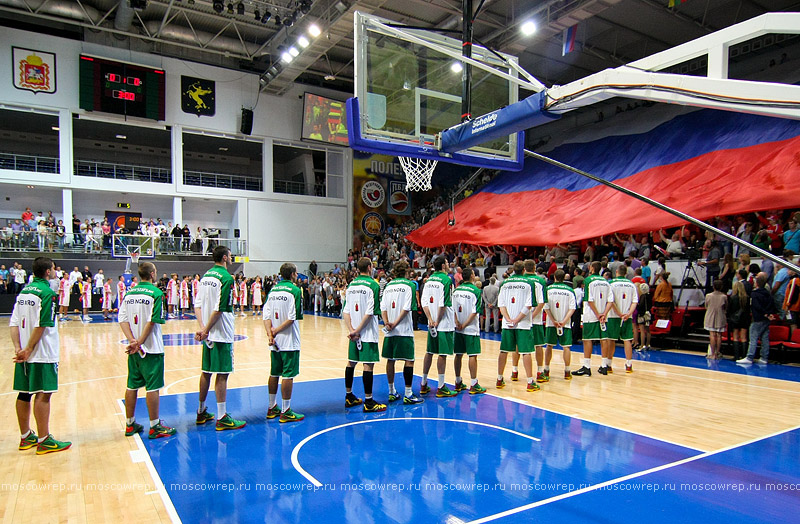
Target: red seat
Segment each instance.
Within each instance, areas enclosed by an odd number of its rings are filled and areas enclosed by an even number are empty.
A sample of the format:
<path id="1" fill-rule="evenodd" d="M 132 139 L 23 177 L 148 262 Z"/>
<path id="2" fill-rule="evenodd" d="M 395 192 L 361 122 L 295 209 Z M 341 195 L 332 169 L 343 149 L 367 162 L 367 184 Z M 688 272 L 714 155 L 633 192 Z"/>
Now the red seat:
<path id="1" fill-rule="evenodd" d="M 789 341 L 790 331 L 789 327 L 784 325 L 769 325 L 769 333 L 770 347 L 782 346 L 785 342 Z"/>
<path id="2" fill-rule="evenodd" d="M 796 328 L 793 333 L 791 337 L 790 341 L 784 341 L 782 344 L 785 349 L 800 349 L 800 328 Z"/>

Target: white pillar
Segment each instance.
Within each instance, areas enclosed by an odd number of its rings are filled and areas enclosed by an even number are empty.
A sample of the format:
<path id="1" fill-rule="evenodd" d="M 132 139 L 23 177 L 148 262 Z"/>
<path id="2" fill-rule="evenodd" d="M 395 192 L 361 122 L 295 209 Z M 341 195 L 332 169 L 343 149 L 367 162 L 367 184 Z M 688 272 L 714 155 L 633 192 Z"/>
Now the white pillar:
<path id="1" fill-rule="evenodd" d="M 72 189 L 62 189 L 62 213 L 65 229 L 65 243 L 71 244 L 73 239 L 72 232 L 72 216 L 73 214 Z"/>
<path id="2" fill-rule="evenodd" d="M 708 78 L 724 79 L 728 79 L 728 68 L 729 48 L 728 44 L 723 43 L 710 48 L 708 49 Z"/>
<path id="3" fill-rule="evenodd" d="M 176 225 L 183 224 L 182 207 L 182 197 L 173 197 L 173 224 Z"/>

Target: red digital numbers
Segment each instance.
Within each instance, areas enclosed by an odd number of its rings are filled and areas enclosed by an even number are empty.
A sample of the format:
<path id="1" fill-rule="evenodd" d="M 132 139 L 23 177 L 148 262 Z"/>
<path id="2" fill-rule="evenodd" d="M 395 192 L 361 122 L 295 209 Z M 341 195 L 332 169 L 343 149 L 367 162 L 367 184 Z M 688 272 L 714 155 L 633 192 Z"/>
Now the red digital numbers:
<path id="1" fill-rule="evenodd" d="M 120 99 L 128 101 L 135 101 L 136 96 L 135 93 L 125 91 L 117 90 L 112 91 L 112 97 L 116 99 Z"/>
<path id="2" fill-rule="evenodd" d="M 122 76 L 114 73 L 107 73 L 105 77 L 107 81 L 114 83 L 118 83 L 122 82 Z"/>
<path id="3" fill-rule="evenodd" d="M 126 84 L 138 87 L 142 85 L 142 81 L 140 78 L 134 77 L 127 77 L 125 81 Z"/>

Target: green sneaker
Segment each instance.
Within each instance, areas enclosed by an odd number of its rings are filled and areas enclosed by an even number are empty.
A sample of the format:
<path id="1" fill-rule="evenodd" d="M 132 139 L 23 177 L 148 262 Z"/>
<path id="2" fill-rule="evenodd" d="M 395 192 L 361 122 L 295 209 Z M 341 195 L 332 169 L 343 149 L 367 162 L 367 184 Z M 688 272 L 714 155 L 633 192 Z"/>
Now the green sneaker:
<path id="1" fill-rule="evenodd" d="M 425 395 L 429 393 L 430 393 L 431 389 L 426 383 L 425 385 L 421 385 L 420 390 L 420 395 Z"/>
<path id="2" fill-rule="evenodd" d="M 169 437 L 175 435 L 177 429 L 170 427 L 164 426 L 160 420 L 156 425 L 151 427 L 149 431 L 149 439 L 155 439 Z"/>
<path id="3" fill-rule="evenodd" d="M 139 424 L 134 421 L 131 425 L 126 425 L 125 437 L 126 436 L 132 436 L 138 433 L 140 433 L 143 429 L 143 425 Z"/>
<path id="4" fill-rule="evenodd" d="M 457 392 L 449 389 L 446 384 L 441 387 L 437 389 L 436 396 L 438 398 L 448 397 L 452 397 L 457 395 Z"/>
<path id="5" fill-rule="evenodd" d="M 469 394 L 471 395 L 482 394 L 486 392 L 486 388 L 482 387 L 477 383 L 469 389 Z"/>
<path id="6" fill-rule="evenodd" d="M 216 425 L 216 431 L 231 430 L 235 430 L 243 428 L 246 424 L 245 421 L 233 419 L 230 415 L 226 413 L 223 417 L 217 420 Z"/>
<path id="7" fill-rule="evenodd" d="M 198 413 L 196 419 L 196 424 L 199 425 L 205 424 L 206 422 L 214 420 L 215 416 L 214 413 L 209 413 L 206 407 L 202 413 Z"/>
<path id="8" fill-rule="evenodd" d="M 463 381 L 456 384 L 454 390 L 457 394 L 463 391 L 467 391 L 469 389 Z"/>
<path id="9" fill-rule="evenodd" d="M 290 408 L 280 414 L 280 423 L 294 422 L 304 420 L 304 415 L 300 413 L 296 413 Z"/>
<path id="10" fill-rule="evenodd" d="M 388 395 L 388 402 L 393 402 L 397 401 L 401 398 L 399 394 L 395 393 L 392 393 Z"/>
<path id="11" fill-rule="evenodd" d="M 27 450 L 37 446 L 38 442 L 38 438 L 36 434 L 32 431 L 26 438 L 20 438 L 19 450 Z"/>
<path id="12" fill-rule="evenodd" d="M 39 455 L 63 451 L 67 449 L 71 446 L 71 442 L 64 442 L 56 440 L 52 435 L 48 435 L 44 441 L 38 443 L 36 454 Z"/>
<path id="13" fill-rule="evenodd" d="M 411 396 L 407 396 L 403 398 L 403 401 L 404 405 L 411 405 L 420 404 L 424 402 L 424 399 L 422 399 L 412 394 Z"/>
<path id="14" fill-rule="evenodd" d="M 269 409 L 266 416 L 267 419 L 273 419 L 278 417 L 281 415 L 281 411 L 277 404 L 269 408 Z"/>

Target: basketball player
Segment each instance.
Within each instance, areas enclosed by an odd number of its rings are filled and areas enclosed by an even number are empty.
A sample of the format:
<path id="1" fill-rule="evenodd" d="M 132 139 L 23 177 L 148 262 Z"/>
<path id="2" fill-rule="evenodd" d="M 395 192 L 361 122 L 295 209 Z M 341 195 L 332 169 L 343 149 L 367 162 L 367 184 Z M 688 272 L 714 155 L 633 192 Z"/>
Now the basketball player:
<path id="1" fill-rule="evenodd" d="M 248 298 L 247 279 L 244 277 L 242 277 L 239 287 L 240 311 L 242 317 L 246 317 L 245 308 L 248 303 Z"/>
<path id="2" fill-rule="evenodd" d="M 417 308 L 415 286 L 406 277 L 409 270 L 408 263 L 404 261 L 399 261 L 394 264 L 393 270 L 395 278 L 386 285 L 380 303 L 381 313 L 384 323 L 384 330 L 385 336 L 383 341 L 382 356 L 387 359 L 386 370 L 389 389 L 388 402 L 398 401 L 400 397 L 395 388 L 395 360 L 404 361 L 403 374 L 405 387 L 403 399 L 403 405 L 421 404 L 424 400 L 414 395 L 412 390 L 415 355 L 413 327 L 413 313 Z"/>
<path id="3" fill-rule="evenodd" d="M 498 304 L 502 317 L 502 324 L 500 354 L 498 358 L 498 377 L 496 385 L 498 389 L 505 387 L 503 374 L 507 360 L 508 353 L 518 351 L 522 356 L 523 365 L 527 376 L 527 392 L 533 392 L 542 389 L 534 381 L 531 354 L 534 350 L 531 326 L 531 312 L 533 308 L 533 284 L 530 279 L 524 275 L 524 262 L 518 259 L 513 266 L 514 274 L 505 280 L 500 289 Z"/>
<path id="4" fill-rule="evenodd" d="M 197 302 L 197 299 L 200 287 L 200 275 L 195 273 L 192 283 L 192 309 Z"/>
<path id="5" fill-rule="evenodd" d="M 535 350 L 535 356 L 537 364 L 536 383 L 543 383 L 549 381 L 549 366 L 552 356 L 552 352 L 548 353 L 545 350 L 546 342 L 544 320 L 544 310 L 547 300 L 546 296 L 547 280 L 543 274 L 536 273 L 536 262 L 531 259 L 524 260 L 525 276 L 531 281 L 533 292 L 534 308 L 531 314 L 532 321 L 531 326 L 532 340 Z M 517 363 L 519 359 L 519 353 L 514 353 L 514 359 Z M 514 380 L 513 374 L 511 379 Z"/>
<path id="6" fill-rule="evenodd" d="M 451 397 L 457 395 L 457 392 L 450 390 L 445 382 L 446 356 L 453 355 L 454 335 L 454 313 L 452 305 L 452 281 L 448 275 L 449 269 L 448 263 L 444 256 L 440 255 L 433 258 L 434 273 L 430 275 L 423 288 L 421 300 L 428 323 L 427 350 L 423 362 L 423 375 L 419 394 L 424 395 L 431 392 L 426 380 L 432 364 L 433 354 L 438 355 L 437 363 L 438 381 L 437 397 Z"/>
<path id="7" fill-rule="evenodd" d="M 477 377 L 477 359 L 481 351 L 479 318 L 483 310 L 481 291 L 474 283 L 473 270 L 468 267 L 462 269 L 462 282 L 453 293 L 454 320 L 455 324 L 454 343 L 454 366 L 456 378 L 455 389 L 457 393 L 468 389 L 461 378 L 461 371 L 463 356 L 467 355 L 471 381 L 469 391 L 472 395 L 485 393 L 486 389 L 479 385 Z"/>
<path id="8" fill-rule="evenodd" d="M 232 310 L 234 317 L 237 316 L 238 312 L 239 300 L 240 302 L 239 293 L 240 289 L 239 284 L 240 275 L 237 275 L 232 285 L 233 310 Z"/>
<path id="9" fill-rule="evenodd" d="M 83 314 L 81 319 L 83 323 L 89 323 L 91 320 L 88 313 L 92 303 L 92 284 L 91 279 L 83 280 L 82 275 L 78 280 L 81 295 L 80 300 L 82 304 Z"/>
<path id="10" fill-rule="evenodd" d="M 625 367 L 626 373 L 632 373 L 632 355 L 633 325 L 632 316 L 638 305 L 638 294 L 636 286 L 632 281 L 626 278 L 626 266 L 619 266 L 617 270 L 617 277 L 609 281 L 614 300 L 608 314 L 607 331 L 613 338 L 608 356 L 608 373 L 612 368 L 612 363 L 616 340 L 622 340 L 626 359 Z"/>
<path id="11" fill-rule="evenodd" d="M 64 272 L 59 282 L 59 293 L 58 297 L 60 310 L 59 319 L 61 321 L 68 321 L 68 312 L 70 297 L 70 293 L 71 287 L 68 275 Z"/>
<path id="12" fill-rule="evenodd" d="M 182 280 L 180 284 L 180 303 L 179 318 L 183 318 L 185 311 L 188 315 L 189 304 L 190 302 L 189 292 L 189 288 L 190 284 L 188 275 L 185 275 Z"/>
<path id="13" fill-rule="evenodd" d="M 230 258 L 230 250 L 224 246 L 216 246 L 211 254 L 215 265 L 205 273 L 201 281 L 198 299 L 195 305 L 195 313 L 200 329 L 195 335 L 196 341 L 206 341 L 203 347 L 201 374 L 199 385 L 199 405 L 195 424 L 200 425 L 214 419 L 214 414 L 208 412 L 205 403 L 210 385 L 212 374 L 216 373 L 215 390 L 218 412 L 216 431 L 241 429 L 246 425 L 246 421 L 236 420 L 227 413 L 226 402 L 228 377 L 233 371 L 234 316 L 232 310 L 232 296 L 234 281 L 227 269 Z"/>
<path id="14" fill-rule="evenodd" d="M 179 309 L 179 288 L 178 275 L 174 273 L 170 277 L 167 286 L 168 314 L 168 318 L 176 318 L 176 309 Z"/>
<path id="15" fill-rule="evenodd" d="M 361 399 L 352 393 L 355 367 L 359 361 L 363 363 L 363 373 L 362 378 L 365 396 L 363 412 L 380 412 L 386 410 L 386 405 L 377 402 L 372 398 L 373 386 L 373 364 L 379 361 L 378 342 L 378 322 L 377 317 L 380 313 L 380 289 L 378 284 L 371 276 L 373 268 L 371 260 L 366 257 L 361 257 L 357 264 L 359 274 L 347 287 L 342 315 L 349 339 L 348 362 L 345 372 L 345 383 L 346 389 L 345 408 L 353 407 L 362 403 Z"/>
<path id="16" fill-rule="evenodd" d="M 572 287 L 564 283 L 565 273 L 562 269 L 558 269 L 554 274 L 554 283 L 547 287 L 547 303 L 546 307 L 547 313 L 547 324 L 546 331 L 547 353 L 552 356 L 553 345 L 561 345 L 565 369 L 564 376 L 565 380 L 571 380 L 572 376 L 570 371 L 572 336 L 572 317 L 577 308 L 577 301 L 575 293 Z M 546 365 L 550 365 L 548 359 Z"/>
<path id="17" fill-rule="evenodd" d="M 111 320 L 110 313 L 112 306 L 112 301 L 113 297 L 112 292 L 112 288 L 111 284 L 112 280 L 110 278 L 105 281 L 102 287 L 102 292 L 103 296 L 102 307 L 103 318 L 106 322 Z"/>
<path id="18" fill-rule="evenodd" d="M 261 277 L 257 276 L 251 287 L 253 311 L 254 316 L 261 314 L 261 309 L 263 301 L 262 296 L 262 288 Z"/>
<path id="19" fill-rule="evenodd" d="M 70 447 L 71 443 L 56 440 L 49 432 L 50 398 L 58 389 L 59 338 L 57 325 L 55 321 L 56 313 L 55 294 L 48 284 L 49 277 L 55 270 L 51 259 L 39 256 L 34 260 L 32 270 L 35 279 L 22 289 L 16 300 L 10 322 L 11 340 L 14 347 L 14 358 L 15 365 L 13 389 L 18 392 L 16 411 L 21 436 L 18 450 L 25 450 L 37 447 L 36 454 L 42 454 L 63 451 Z M 40 438 L 30 428 L 31 398 L 34 398 L 33 410 Z"/>
<path id="20" fill-rule="evenodd" d="M 589 266 L 589 274 L 584 281 L 584 293 L 582 319 L 583 325 L 583 336 L 584 356 L 582 366 L 579 370 L 572 372 L 572 376 L 591 376 L 591 358 L 594 341 L 601 341 L 601 353 L 603 357 L 603 364 L 601 368 L 601 374 L 607 374 L 605 351 L 605 347 L 602 341 L 603 327 L 607 328 L 606 321 L 606 309 L 613 301 L 610 284 L 599 274 L 602 268 L 600 261 L 593 261 Z"/>
<path id="21" fill-rule="evenodd" d="M 148 437 L 154 439 L 169 437 L 176 433 L 176 429 L 164 425 L 159 417 L 159 390 L 164 387 L 164 347 L 162 338 L 161 325 L 165 323 L 163 315 L 163 304 L 164 294 L 154 283 L 157 274 L 155 265 L 149 261 L 138 264 L 138 273 L 141 280 L 140 284 L 130 289 L 119 308 L 119 325 L 129 343 L 126 347 L 128 374 L 125 396 L 126 424 L 125 436 L 132 436 L 142 431 L 144 427 L 135 421 L 135 411 L 139 387 L 146 387 L 146 402 L 150 421 Z"/>
<path id="22" fill-rule="evenodd" d="M 300 351 L 300 333 L 298 321 L 303 319 L 303 299 L 302 292 L 296 285 L 297 274 L 296 265 L 285 262 L 280 269 L 281 281 L 272 288 L 267 298 L 267 303 L 263 313 L 263 320 L 271 350 L 270 354 L 271 366 L 268 384 L 269 398 L 268 420 L 278 417 L 281 423 L 293 422 L 303 420 L 305 415 L 293 411 L 290 406 L 294 377 L 299 374 Z M 278 380 L 282 378 L 281 387 L 282 408 L 277 407 Z"/>
<path id="23" fill-rule="evenodd" d="M 124 276 L 120 274 L 117 284 L 117 308 L 121 307 L 122 302 L 127 291 L 127 287 L 124 280 Z"/>

